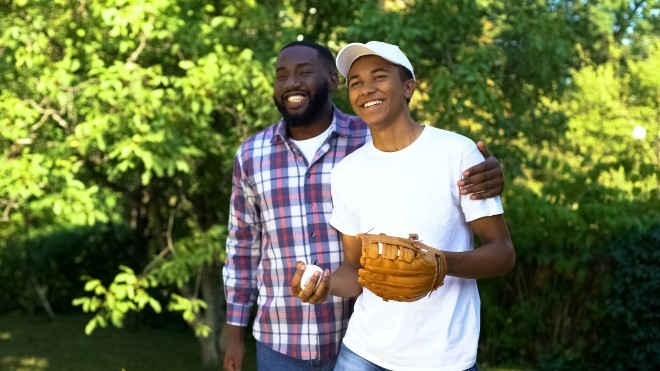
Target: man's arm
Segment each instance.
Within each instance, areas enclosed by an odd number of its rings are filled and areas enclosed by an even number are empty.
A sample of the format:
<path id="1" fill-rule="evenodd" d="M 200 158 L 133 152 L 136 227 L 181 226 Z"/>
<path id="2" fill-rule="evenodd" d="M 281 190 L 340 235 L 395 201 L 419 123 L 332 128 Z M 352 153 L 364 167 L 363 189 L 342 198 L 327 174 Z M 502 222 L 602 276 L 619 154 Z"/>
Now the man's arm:
<path id="1" fill-rule="evenodd" d="M 250 318 L 251 312 L 256 296 L 256 274 L 261 252 L 261 227 L 260 218 L 257 210 L 255 193 L 246 180 L 240 162 L 240 158 L 238 154 L 235 159 L 232 180 L 232 191 L 230 205 L 229 230 L 226 249 L 227 257 L 223 269 L 224 287 L 227 306 L 227 343 L 223 365 L 226 370 L 241 370 L 245 351 L 244 334 Z"/>
<path id="2" fill-rule="evenodd" d="M 515 251 L 508 230 L 505 220 L 503 215 L 496 215 L 473 220 L 470 224 L 473 230 L 482 242 L 482 245 L 472 251 L 464 252 L 459 252 L 443 251 L 447 262 L 448 275 L 465 278 L 470 278 L 477 279 L 501 276 L 506 274 L 512 270 L 515 265 Z"/>
<path id="3" fill-rule="evenodd" d="M 462 174 L 464 178 L 457 183 L 460 188 L 460 194 L 463 195 L 471 194 L 470 199 L 484 199 L 493 197 L 502 194 L 505 184 L 503 172 L 500 164 L 496 157 L 489 152 L 485 144 L 481 140 L 477 144 L 478 148 L 486 160 L 466 170 Z"/>
<path id="4" fill-rule="evenodd" d="M 291 287 L 293 295 L 298 296 L 301 301 L 312 304 L 316 304 L 324 302 L 329 294 L 334 296 L 345 297 L 357 297 L 362 292 L 362 288 L 357 279 L 360 266 L 361 246 L 361 241 L 354 236 L 342 235 L 342 244 L 344 252 L 344 260 L 341 266 L 332 274 L 326 269 L 321 276 L 317 271 L 304 290 L 301 290 L 300 283 L 306 265 L 302 262 L 297 262 L 297 270 L 292 279 L 291 283 Z M 316 284 L 319 279 L 322 280 L 317 288 Z"/>
<path id="5" fill-rule="evenodd" d="M 242 365 L 245 352 L 244 336 L 246 327 L 227 324 L 225 324 L 226 328 L 226 344 L 225 355 L 223 365 L 223 369 L 227 371 L 239 371 L 242 369 Z"/>

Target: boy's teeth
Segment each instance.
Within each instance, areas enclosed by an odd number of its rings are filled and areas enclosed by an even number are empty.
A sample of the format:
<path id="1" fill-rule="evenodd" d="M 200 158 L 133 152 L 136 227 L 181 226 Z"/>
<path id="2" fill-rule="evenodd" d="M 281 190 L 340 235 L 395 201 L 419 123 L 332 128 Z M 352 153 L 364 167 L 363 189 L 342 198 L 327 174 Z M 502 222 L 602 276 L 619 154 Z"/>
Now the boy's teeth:
<path id="1" fill-rule="evenodd" d="M 374 100 L 376 101 L 371 101 L 364 104 L 365 109 L 366 108 L 370 108 L 369 107 L 377 105 L 383 102 L 381 101 L 383 100 Z"/>

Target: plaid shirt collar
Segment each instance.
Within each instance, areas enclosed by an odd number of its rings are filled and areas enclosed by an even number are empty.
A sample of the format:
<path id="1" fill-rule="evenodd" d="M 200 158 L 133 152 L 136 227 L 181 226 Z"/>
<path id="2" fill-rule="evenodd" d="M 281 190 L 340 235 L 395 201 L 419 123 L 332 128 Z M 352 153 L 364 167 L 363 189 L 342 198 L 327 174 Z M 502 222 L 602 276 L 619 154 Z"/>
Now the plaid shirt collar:
<path id="1" fill-rule="evenodd" d="M 349 137 L 351 133 L 349 125 L 349 115 L 342 112 L 333 105 L 333 119 L 330 125 L 333 126 L 330 135 L 335 132 L 338 136 L 345 137 Z M 288 126 L 282 117 L 276 124 L 274 130 L 274 134 L 271 139 L 271 144 L 284 143 L 290 139 L 288 128 Z"/>

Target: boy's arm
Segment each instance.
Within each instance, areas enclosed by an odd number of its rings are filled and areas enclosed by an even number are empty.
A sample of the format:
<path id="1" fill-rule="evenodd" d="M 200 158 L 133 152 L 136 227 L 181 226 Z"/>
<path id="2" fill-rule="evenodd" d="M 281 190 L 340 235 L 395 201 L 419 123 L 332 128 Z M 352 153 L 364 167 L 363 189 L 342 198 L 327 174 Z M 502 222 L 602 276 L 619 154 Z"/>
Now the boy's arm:
<path id="1" fill-rule="evenodd" d="M 485 144 L 481 140 L 476 145 L 486 160 L 468 169 L 463 172 L 463 178 L 457 183 L 461 189 L 459 194 L 464 195 L 471 194 L 470 199 L 484 199 L 493 197 L 502 194 L 505 184 L 503 172 L 500 164 L 496 157 L 489 152 Z"/>
<path id="2" fill-rule="evenodd" d="M 331 274 L 329 270 L 325 269 L 322 275 L 317 272 L 311 279 L 304 290 L 301 290 L 300 283 L 305 267 L 304 262 L 298 262 L 296 272 L 293 277 L 291 283 L 292 294 L 300 298 L 301 301 L 312 304 L 316 304 L 324 302 L 328 295 L 343 297 L 357 297 L 362 292 L 362 288 L 357 279 L 360 266 L 361 246 L 361 241 L 354 236 L 342 235 L 342 244 L 344 252 L 344 260 L 341 266 L 336 271 Z M 320 278 L 320 284 L 316 288 L 316 284 Z"/>
<path id="3" fill-rule="evenodd" d="M 515 252 L 503 214 L 480 218 L 470 222 L 472 229 L 477 235 L 482 242 L 481 246 L 472 251 L 464 252 L 459 252 L 443 251 L 447 262 L 448 275 L 465 278 L 477 279 L 501 276 L 511 271 L 515 265 Z"/>
<path id="4" fill-rule="evenodd" d="M 330 293 L 335 296 L 346 297 L 356 297 L 362 293 L 362 287 L 358 282 L 358 270 L 361 268 L 360 259 L 362 251 L 362 241 L 355 236 L 346 235 L 342 234 L 342 244 L 344 251 L 344 260 L 340 268 L 332 274 L 332 283 Z"/>

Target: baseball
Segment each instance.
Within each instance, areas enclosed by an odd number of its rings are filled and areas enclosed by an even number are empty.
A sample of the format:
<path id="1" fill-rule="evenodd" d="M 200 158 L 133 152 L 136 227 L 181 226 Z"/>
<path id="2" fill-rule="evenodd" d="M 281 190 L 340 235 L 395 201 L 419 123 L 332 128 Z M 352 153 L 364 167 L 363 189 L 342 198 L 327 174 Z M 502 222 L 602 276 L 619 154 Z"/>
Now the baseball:
<path id="1" fill-rule="evenodd" d="M 301 289 L 304 290 L 307 285 L 312 278 L 314 273 L 318 271 L 322 276 L 323 272 L 323 269 L 315 265 L 307 265 L 302 277 L 300 285 Z M 319 280 L 315 288 L 316 289 L 320 283 L 321 279 L 319 276 Z"/>

